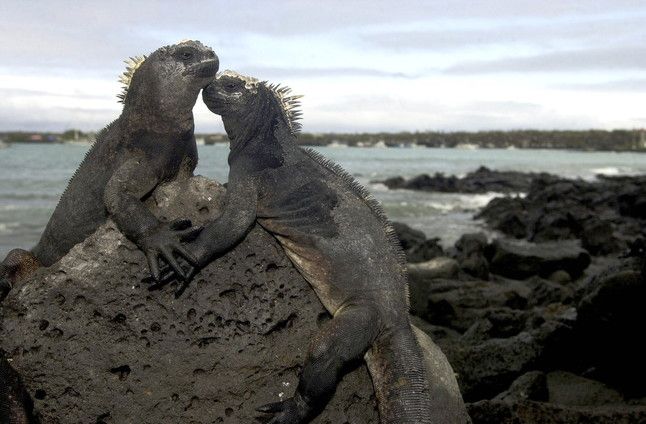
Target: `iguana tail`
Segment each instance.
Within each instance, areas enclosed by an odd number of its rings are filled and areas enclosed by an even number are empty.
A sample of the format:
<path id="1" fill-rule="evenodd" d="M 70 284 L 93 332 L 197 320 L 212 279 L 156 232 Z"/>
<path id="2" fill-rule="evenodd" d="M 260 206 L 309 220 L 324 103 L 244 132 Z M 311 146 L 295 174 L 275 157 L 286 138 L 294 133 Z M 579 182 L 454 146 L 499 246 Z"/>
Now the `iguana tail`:
<path id="1" fill-rule="evenodd" d="M 444 355 L 425 333 L 412 325 L 383 333 L 375 342 L 365 358 L 372 377 L 379 406 L 381 424 L 464 424 L 470 422 L 453 371 Z"/>

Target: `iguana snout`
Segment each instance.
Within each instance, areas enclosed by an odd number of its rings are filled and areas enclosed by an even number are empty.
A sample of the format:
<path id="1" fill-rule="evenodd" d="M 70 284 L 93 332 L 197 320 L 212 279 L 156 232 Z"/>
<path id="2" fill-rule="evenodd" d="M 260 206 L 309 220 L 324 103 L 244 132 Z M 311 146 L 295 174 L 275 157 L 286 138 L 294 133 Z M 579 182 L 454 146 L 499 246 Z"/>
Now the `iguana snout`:
<path id="1" fill-rule="evenodd" d="M 191 74 L 199 78 L 205 78 L 205 85 L 209 83 L 212 78 L 214 77 L 217 72 L 219 65 L 219 61 L 217 56 L 213 59 L 209 59 L 193 65 L 184 71 L 184 75 Z"/>
<path id="2" fill-rule="evenodd" d="M 231 115 L 245 110 L 254 109 L 251 105 L 258 102 L 258 90 L 260 86 L 260 82 L 255 78 L 244 76 L 233 71 L 227 70 L 218 74 L 215 80 L 204 89 L 203 94 L 203 101 L 212 112 L 221 115 Z"/>

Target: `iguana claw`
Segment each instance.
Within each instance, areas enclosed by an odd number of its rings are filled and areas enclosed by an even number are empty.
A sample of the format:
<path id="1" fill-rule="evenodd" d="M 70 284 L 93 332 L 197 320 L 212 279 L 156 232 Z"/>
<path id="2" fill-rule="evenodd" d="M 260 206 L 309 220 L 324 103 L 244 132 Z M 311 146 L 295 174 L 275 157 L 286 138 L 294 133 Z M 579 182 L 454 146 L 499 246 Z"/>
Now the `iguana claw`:
<path id="1" fill-rule="evenodd" d="M 184 247 L 180 242 L 192 240 L 202 231 L 202 227 L 192 227 L 190 220 L 179 219 L 169 223 L 163 223 L 144 236 L 141 241 L 142 247 L 146 255 L 150 271 L 155 281 L 161 282 L 162 276 L 159 266 L 159 258 L 161 257 L 181 279 L 186 280 L 187 276 L 175 256 L 181 257 L 187 262 L 192 265 L 196 265 L 197 261 L 193 254 Z"/>
<path id="2" fill-rule="evenodd" d="M 311 409 L 300 396 L 296 395 L 296 396 L 281 402 L 272 403 L 261 406 L 256 409 L 258 412 L 274 414 L 274 417 L 266 424 L 298 424 L 306 422 L 311 412 Z"/>
<path id="3" fill-rule="evenodd" d="M 149 284 L 148 290 L 151 291 L 159 290 L 169 284 L 176 281 L 180 283 L 180 287 L 175 292 L 175 298 L 179 298 L 184 292 L 194 277 L 199 271 L 199 267 L 191 266 L 189 264 L 189 268 L 185 275 L 185 280 L 181 280 L 175 271 L 169 266 L 161 267 L 159 280 L 157 280 L 151 276 L 146 277 L 142 279 L 142 283 Z"/>

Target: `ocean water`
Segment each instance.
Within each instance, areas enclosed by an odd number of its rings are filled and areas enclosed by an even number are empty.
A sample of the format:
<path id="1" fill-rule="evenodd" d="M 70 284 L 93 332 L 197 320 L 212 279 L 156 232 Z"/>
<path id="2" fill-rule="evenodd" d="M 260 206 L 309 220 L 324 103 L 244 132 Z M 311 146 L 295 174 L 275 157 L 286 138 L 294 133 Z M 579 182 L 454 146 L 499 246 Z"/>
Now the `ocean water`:
<path id="1" fill-rule="evenodd" d="M 315 149 L 340 164 L 368 188 L 382 203 L 391 220 L 404 222 L 423 231 L 430 237 L 439 237 L 444 245 L 451 245 L 464 233 L 484 230 L 482 223 L 473 219 L 474 213 L 499 193 L 473 195 L 417 192 L 405 190 L 388 190 L 384 185 L 371 182 L 399 175 L 409 177 L 424 173 L 442 172 L 446 174 L 463 175 L 483 165 L 492 169 L 542 172 L 547 172 L 572 178 L 594 179 L 596 174 L 625 175 L 646 173 L 646 155 L 637 153 L 590 152 L 551 150 L 454 149 L 321 147 Z M 36 243 L 69 179 L 88 150 L 88 146 L 70 145 L 25 145 L 15 144 L 7 148 L 0 148 L 0 260 L 14 247 L 29 249 Z M 200 161 L 196 173 L 224 182 L 228 173 L 227 157 L 229 145 L 199 146 Z"/>

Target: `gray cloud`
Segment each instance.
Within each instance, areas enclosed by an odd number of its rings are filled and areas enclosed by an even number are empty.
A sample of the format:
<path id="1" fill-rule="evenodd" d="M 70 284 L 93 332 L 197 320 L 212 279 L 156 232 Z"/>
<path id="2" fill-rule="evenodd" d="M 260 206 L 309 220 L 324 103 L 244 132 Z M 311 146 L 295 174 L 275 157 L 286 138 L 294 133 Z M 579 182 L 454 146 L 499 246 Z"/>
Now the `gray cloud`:
<path id="1" fill-rule="evenodd" d="M 483 74 L 501 72 L 523 72 L 534 87 L 559 85 L 558 77 L 542 80 L 532 71 L 603 71 L 609 79 L 621 80 L 623 69 L 644 71 L 646 27 L 642 23 L 646 8 L 643 3 L 629 0 L 578 0 L 574 2 L 537 2 L 533 0 L 453 0 L 449 2 L 410 0 L 391 1 L 291 0 L 270 3 L 247 0 L 232 2 L 203 0 L 191 2 L 110 0 L 109 4 L 96 1 L 3 0 L 0 4 L 0 26 L 5 39 L 0 44 L 1 72 L 11 76 L 87 78 L 87 86 L 98 80 L 115 80 L 123 68 L 122 60 L 128 56 L 145 53 L 181 38 L 197 38 L 215 48 L 225 68 L 239 66 L 241 71 L 279 82 L 299 77 L 301 86 L 316 88 L 323 77 L 368 77 L 384 81 L 417 78 L 416 70 L 406 73 L 385 71 L 366 58 L 421 69 L 445 79 L 465 79 Z M 320 107 L 307 116 L 306 129 L 339 130 L 406 129 L 415 123 L 421 129 L 432 127 L 436 115 L 443 128 L 459 129 L 498 128 L 518 125 L 516 119 L 529 123 L 540 114 L 547 126 L 576 126 L 578 122 L 596 123 L 595 117 L 560 116 L 523 101 L 496 104 L 474 97 L 471 105 L 448 110 L 430 100 L 423 104 L 413 104 L 395 91 L 388 99 L 375 100 L 374 91 L 380 91 L 370 80 L 352 105 L 340 102 Z M 94 130 L 105 126 L 119 112 L 112 110 L 54 109 L 35 100 L 42 95 L 91 99 L 114 99 L 114 93 L 56 95 L 37 91 L 27 86 L 0 90 L 0 129 L 65 129 L 71 126 Z M 438 75 L 437 65 L 427 53 L 437 50 L 453 61 L 460 49 L 492 45 L 509 56 L 501 60 L 458 63 L 444 71 L 449 75 Z M 643 83 L 632 81 L 598 88 L 625 92 Z M 355 110 L 362 110 L 363 124 L 348 124 Z M 205 131 L 219 124 L 210 116 L 201 124 Z M 542 55 L 520 57 L 523 51 L 545 51 Z M 308 48 L 308 36 L 321 50 Z M 328 69 L 314 68 L 313 63 L 325 63 Z M 428 121 L 417 124 L 412 114 Z M 348 52 L 354 52 L 348 63 L 337 58 L 348 58 Z M 385 109 L 390 123 L 382 122 Z M 518 49 L 519 43 L 532 49 Z M 21 96 L 25 102 L 12 101 Z M 470 58 L 469 52 L 458 57 Z"/>
<path id="2" fill-rule="evenodd" d="M 575 90 L 596 91 L 624 91 L 633 92 L 637 91 L 642 92 L 646 92 L 646 78 L 637 78 L 633 79 L 625 79 L 610 81 L 594 83 L 559 84 L 556 88 Z"/>
<path id="3" fill-rule="evenodd" d="M 455 74 L 478 74 L 508 72 L 544 72 L 600 70 L 605 71 L 628 70 L 643 70 L 646 66 L 646 46 L 632 46 L 624 47 L 563 51 L 525 57 L 511 57 L 499 60 L 466 62 L 448 68 L 445 72 Z"/>
<path id="4" fill-rule="evenodd" d="M 432 27 L 411 31 L 381 31 L 376 33 L 362 34 L 361 39 L 375 47 L 396 50 L 427 50 L 438 51 L 492 45 L 506 45 L 515 44 L 532 45 L 557 49 L 564 45 L 615 45 L 627 39 L 635 39 L 646 38 L 646 29 L 643 13 L 635 16 L 616 18 L 601 16 L 579 20 L 575 18 L 569 21 L 544 19 L 522 22 L 498 20 L 490 21 L 478 28 L 449 29 Z"/>
<path id="5" fill-rule="evenodd" d="M 390 78 L 415 78 L 415 75 L 399 72 L 391 72 L 368 68 L 337 67 L 335 68 L 299 68 L 277 67 L 262 67 L 248 66 L 243 68 L 239 72 L 263 79 L 276 79 L 277 81 L 284 80 L 288 78 L 297 78 L 302 77 L 313 78 L 343 76 L 385 77 Z"/>
<path id="6" fill-rule="evenodd" d="M 24 88 L 0 88 L 0 98 L 6 98 L 15 96 L 28 97 L 45 97 L 43 96 L 62 98 L 85 99 L 105 100 L 106 96 L 105 93 L 100 94 L 74 93 L 67 94 L 55 93 L 32 89 Z M 109 99 L 116 98 L 116 92 L 113 96 L 109 96 Z"/>

